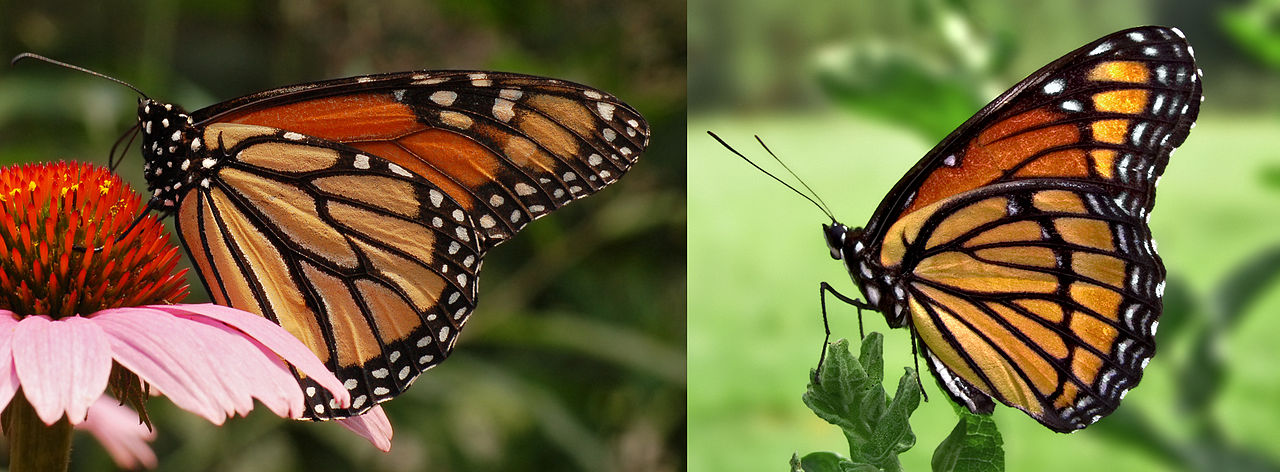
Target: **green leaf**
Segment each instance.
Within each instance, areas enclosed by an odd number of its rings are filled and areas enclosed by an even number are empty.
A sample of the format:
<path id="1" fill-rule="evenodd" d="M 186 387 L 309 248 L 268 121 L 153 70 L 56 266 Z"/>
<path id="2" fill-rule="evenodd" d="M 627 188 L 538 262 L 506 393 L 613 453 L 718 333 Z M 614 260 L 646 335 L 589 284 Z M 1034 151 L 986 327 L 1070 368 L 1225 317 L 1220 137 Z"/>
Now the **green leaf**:
<path id="1" fill-rule="evenodd" d="M 1219 23 L 1222 31 L 1226 33 L 1227 38 L 1231 39 L 1239 49 L 1248 53 L 1259 62 L 1273 69 L 1280 70 L 1280 35 L 1275 27 L 1276 18 L 1280 16 L 1280 3 L 1272 1 L 1254 1 L 1252 2 L 1237 2 L 1244 4 L 1223 8 L 1219 15 Z"/>
<path id="2" fill-rule="evenodd" d="M 818 71 L 818 79 L 825 92 L 844 107 L 908 128 L 927 139 L 938 140 L 962 122 L 984 103 L 980 91 L 981 79 L 957 70 L 937 71 L 919 61 L 909 50 L 893 47 L 871 47 L 861 44 L 852 44 L 842 52 L 844 56 Z M 922 106 L 921 97 L 929 97 L 928 106 Z"/>
<path id="3" fill-rule="evenodd" d="M 897 456 L 914 446 L 916 439 L 909 425 L 909 417 L 920 404 L 920 391 L 915 372 L 908 368 L 899 381 L 895 395 L 890 400 L 883 386 L 883 336 L 879 333 L 871 333 L 863 340 L 859 358 L 855 359 L 849 349 L 848 341 L 842 339 L 828 345 L 827 360 L 820 370 L 817 384 L 811 383 L 803 397 L 804 402 L 822 419 L 841 428 L 850 446 L 850 458 L 846 460 L 832 453 L 817 453 L 808 455 L 800 462 L 805 471 L 830 469 L 809 467 L 811 458 L 814 467 L 828 467 L 835 464 L 843 471 L 898 471 L 902 468 Z"/>
<path id="4" fill-rule="evenodd" d="M 1250 257 L 1248 261 L 1233 269 L 1219 286 L 1217 293 L 1218 308 L 1224 328 L 1231 329 L 1254 302 L 1274 286 L 1274 282 L 1280 278 L 1280 246 L 1271 246 Z"/>
<path id="5" fill-rule="evenodd" d="M 807 455 L 802 459 L 797 455 L 793 455 L 791 466 L 793 472 L 840 472 L 844 469 L 841 464 L 849 462 L 837 454 L 830 452 L 815 452 Z"/>
<path id="6" fill-rule="evenodd" d="M 988 472 L 1004 470 L 1004 462 L 1003 441 L 994 421 L 990 415 L 980 415 L 969 412 L 966 408 L 955 406 L 960 420 L 952 431 L 939 445 L 932 457 L 932 470 L 936 472 Z"/>

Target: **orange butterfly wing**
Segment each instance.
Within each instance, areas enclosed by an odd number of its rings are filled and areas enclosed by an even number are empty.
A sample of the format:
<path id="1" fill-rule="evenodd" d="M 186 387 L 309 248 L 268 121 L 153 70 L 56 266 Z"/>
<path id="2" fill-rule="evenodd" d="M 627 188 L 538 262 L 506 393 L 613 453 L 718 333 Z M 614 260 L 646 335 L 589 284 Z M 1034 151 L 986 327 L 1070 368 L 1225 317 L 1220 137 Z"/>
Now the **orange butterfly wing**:
<path id="1" fill-rule="evenodd" d="M 447 357 L 476 303 L 478 274 L 486 251 L 510 237 L 530 221 L 616 181 L 633 164 L 648 142 L 648 127 L 637 112 L 606 93 L 560 80 L 491 72 L 405 72 L 305 84 L 255 94 L 188 114 L 173 106 L 144 100 L 139 109 L 153 205 L 176 209 L 179 233 L 215 302 L 254 312 L 274 320 L 307 344 L 351 391 L 352 407 L 340 408 L 311 379 L 299 378 L 307 397 L 307 415 L 315 419 L 357 415 L 407 389 L 419 375 Z"/>
<path id="2" fill-rule="evenodd" d="M 890 192 L 864 230 L 851 230 L 842 254 L 861 290 L 894 326 L 910 326 L 922 342 L 931 367 L 952 398 L 976 412 L 991 412 L 993 399 L 1023 410 L 1053 430 L 1065 432 L 1085 427 L 1115 409 L 1119 401 L 1140 380 L 1143 369 L 1155 351 L 1154 334 L 1160 310 L 1165 273 L 1146 224 L 1154 200 L 1155 186 L 1174 148 L 1184 141 L 1200 109 L 1201 86 L 1190 46 L 1176 28 L 1144 27 L 1118 32 L 1088 44 L 1041 69 L 992 102 L 933 149 Z"/>
<path id="3" fill-rule="evenodd" d="M 570 82 L 504 73 L 451 71 L 398 74 L 365 79 L 379 87 L 360 93 L 314 98 L 262 108 L 259 104 L 271 102 L 274 90 L 246 98 L 242 106 L 232 102 L 208 113 L 217 122 L 252 124 L 288 130 L 351 146 L 388 160 L 439 185 L 444 192 L 478 220 L 488 248 L 508 238 L 529 222 L 571 201 L 594 193 L 625 173 L 648 144 L 648 127 L 637 112 L 608 94 Z M 307 93 L 314 96 L 329 84 L 317 83 Z M 296 93 L 296 89 L 286 87 L 278 91 Z"/>

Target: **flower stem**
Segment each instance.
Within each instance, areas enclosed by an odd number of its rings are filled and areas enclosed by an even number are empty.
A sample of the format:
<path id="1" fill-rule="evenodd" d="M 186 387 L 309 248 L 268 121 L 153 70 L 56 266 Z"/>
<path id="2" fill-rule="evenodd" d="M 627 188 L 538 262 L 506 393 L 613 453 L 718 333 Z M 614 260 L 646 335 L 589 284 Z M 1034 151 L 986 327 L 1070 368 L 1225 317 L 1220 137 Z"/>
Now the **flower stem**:
<path id="1" fill-rule="evenodd" d="M 21 391 L 14 395 L 5 412 L 5 433 L 10 443 L 10 456 L 9 471 L 14 472 L 43 471 L 63 472 L 68 469 L 72 431 L 72 426 L 65 416 L 52 425 L 46 425 L 38 416 Z"/>

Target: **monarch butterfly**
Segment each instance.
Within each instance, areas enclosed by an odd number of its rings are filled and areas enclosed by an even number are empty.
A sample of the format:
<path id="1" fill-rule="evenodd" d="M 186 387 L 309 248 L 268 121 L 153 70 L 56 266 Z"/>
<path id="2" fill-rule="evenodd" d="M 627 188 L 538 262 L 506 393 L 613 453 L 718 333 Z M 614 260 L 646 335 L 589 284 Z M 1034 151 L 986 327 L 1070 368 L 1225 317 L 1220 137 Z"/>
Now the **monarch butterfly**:
<path id="1" fill-rule="evenodd" d="M 532 221 L 572 201 L 593 194 L 620 178 L 635 162 L 650 140 L 648 125 L 637 111 L 605 92 L 563 80 L 489 71 L 411 71 L 306 83 L 255 93 L 189 113 L 175 105 L 140 97 L 136 130 L 140 130 L 150 209 L 175 217 L 180 238 L 215 302 L 260 314 L 278 323 L 309 346 L 351 392 L 351 407 L 341 409 L 314 380 L 298 376 L 306 397 L 306 416 L 315 420 L 358 415 L 406 390 L 419 374 L 446 359 L 476 304 L 478 275 L 484 255 Z"/>
<path id="2" fill-rule="evenodd" d="M 1155 350 L 1155 334 L 1162 307 L 1165 271 L 1147 224 L 1157 183 L 1174 149 L 1184 142 L 1197 117 L 1202 96 L 1201 73 L 1183 33 L 1175 28 L 1148 26 L 1125 30 L 1100 38 L 1043 67 L 989 103 L 927 153 L 887 194 L 865 227 L 849 228 L 834 219 L 822 228 L 832 259 L 841 260 L 866 301 L 844 296 L 823 281 L 820 289 L 824 307 L 827 292 L 856 307 L 882 312 L 891 328 L 906 327 L 941 386 L 954 401 L 975 413 L 992 413 L 995 400 L 1023 411 L 1053 431 L 1068 432 L 1084 428 L 1115 410 L 1119 402 L 1139 381 Z"/>

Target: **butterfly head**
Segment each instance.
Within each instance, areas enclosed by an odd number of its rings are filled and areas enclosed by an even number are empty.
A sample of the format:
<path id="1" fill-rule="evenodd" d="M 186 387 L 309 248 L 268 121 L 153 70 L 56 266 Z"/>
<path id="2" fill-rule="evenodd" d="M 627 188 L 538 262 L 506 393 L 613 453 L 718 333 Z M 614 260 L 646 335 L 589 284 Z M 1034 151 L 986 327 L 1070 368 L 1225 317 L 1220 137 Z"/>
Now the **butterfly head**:
<path id="1" fill-rule="evenodd" d="M 201 162 L 194 162 L 202 147 L 197 131 L 189 114 L 179 106 L 158 102 L 148 98 L 139 98 L 138 117 L 142 135 L 141 144 L 145 161 L 144 170 L 149 189 L 152 193 L 152 204 L 164 209 L 175 208 L 182 191 L 194 182 Z"/>
<path id="2" fill-rule="evenodd" d="M 864 231 L 863 228 L 850 228 L 834 220 L 831 225 L 823 224 L 823 232 L 832 258 L 836 260 L 844 259 L 848 256 L 845 251 L 855 252 L 859 252 L 863 246 L 860 240 Z"/>

